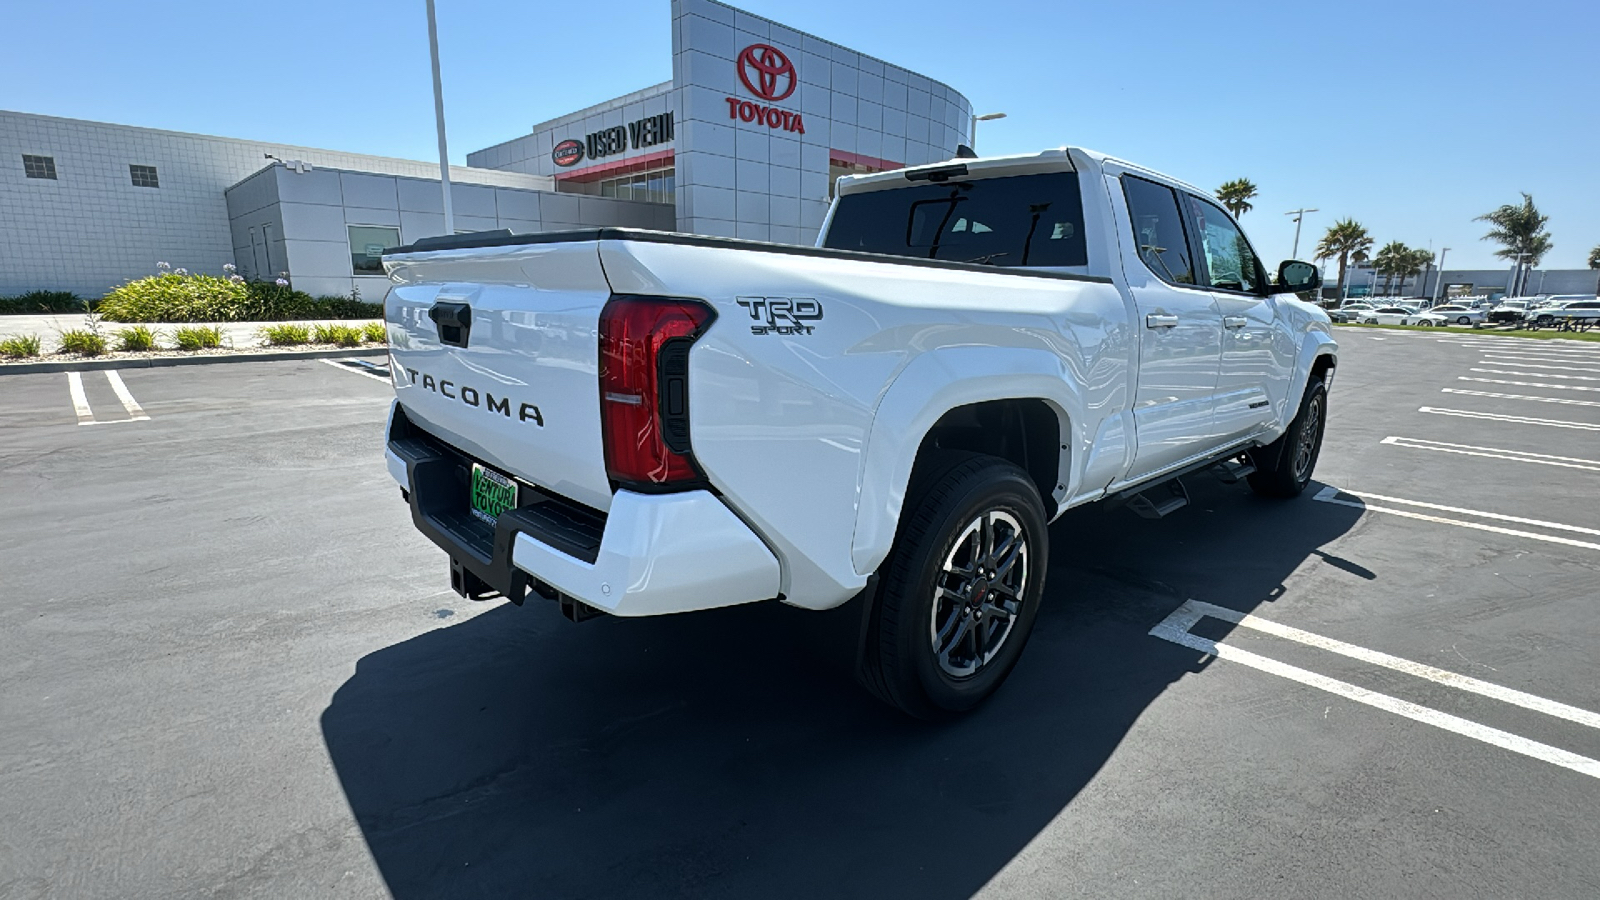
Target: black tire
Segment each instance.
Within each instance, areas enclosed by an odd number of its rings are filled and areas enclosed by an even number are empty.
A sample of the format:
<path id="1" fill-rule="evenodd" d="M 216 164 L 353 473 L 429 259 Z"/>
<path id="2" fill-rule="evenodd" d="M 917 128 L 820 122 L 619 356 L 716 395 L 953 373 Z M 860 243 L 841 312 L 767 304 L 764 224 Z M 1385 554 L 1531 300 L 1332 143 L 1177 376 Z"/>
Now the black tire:
<path id="1" fill-rule="evenodd" d="M 1314 379 L 1308 386 L 1296 416 L 1282 436 L 1271 444 L 1249 451 L 1257 470 L 1247 477 L 1249 485 L 1258 495 L 1279 498 L 1293 498 L 1299 496 L 1309 484 L 1320 452 L 1326 425 L 1327 404 L 1325 387 L 1321 379 Z"/>
<path id="2" fill-rule="evenodd" d="M 979 454 L 943 452 L 921 464 L 908 494 L 893 550 L 882 568 L 874 612 L 868 623 L 861 679 L 875 695 L 915 718 L 940 719 L 975 708 L 997 690 L 1017 662 L 1030 634 L 1040 604 L 1049 557 L 1047 522 L 1038 489 L 1023 470 L 1006 460 Z M 987 569 L 981 564 L 984 535 L 970 532 L 987 518 L 990 548 L 996 535 L 1021 540 L 1021 550 L 1009 563 Z M 1000 574 L 991 582 L 980 575 L 968 578 L 961 569 Z M 978 643 L 985 635 L 993 643 L 987 648 Z M 935 630 L 937 616 L 947 627 Z M 969 663 L 971 672 L 956 672 Z"/>
<path id="3" fill-rule="evenodd" d="M 1462 316 L 1457 319 L 1457 324 L 1464 326 L 1468 326 L 1472 324 L 1472 320 L 1467 316 Z"/>

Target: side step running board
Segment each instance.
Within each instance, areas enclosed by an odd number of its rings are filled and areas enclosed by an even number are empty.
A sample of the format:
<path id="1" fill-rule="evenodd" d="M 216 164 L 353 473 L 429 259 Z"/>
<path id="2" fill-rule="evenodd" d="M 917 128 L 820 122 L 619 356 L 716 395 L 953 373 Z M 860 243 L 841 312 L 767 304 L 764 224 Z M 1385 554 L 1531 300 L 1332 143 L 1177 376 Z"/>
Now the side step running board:
<path id="1" fill-rule="evenodd" d="M 1150 488 L 1129 498 L 1126 507 L 1141 517 L 1149 519 L 1160 519 L 1189 504 L 1189 495 L 1181 479 L 1175 478 Z"/>
<path id="2" fill-rule="evenodd" d="M 1229 484 L 1234 484 L 1243 480 L 1249 475 L 1255 472 L 1257 468 L 1248 455 L 1242 455 L 1236 458 L 1220 461 L 1210 469 L 1222 483 Z"/>

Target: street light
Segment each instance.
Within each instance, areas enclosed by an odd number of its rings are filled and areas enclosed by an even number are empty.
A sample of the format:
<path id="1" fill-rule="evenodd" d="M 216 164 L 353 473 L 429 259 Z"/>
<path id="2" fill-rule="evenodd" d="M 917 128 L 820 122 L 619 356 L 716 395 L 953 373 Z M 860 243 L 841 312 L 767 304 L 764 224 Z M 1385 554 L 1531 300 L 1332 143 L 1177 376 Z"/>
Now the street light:
<path id="1" fill-rule="evenodd" d="M 1445 247 L 1442 248 L 1439 256 L 1438 271 L 1432 295 L 1433 304 L 1437 305 L 1439 294 L 1439 290 L 1442 282 L 1444 269 L 1444 261 L 1447 254 L 1451 248 Z"/>
<path id="2" fill-rule="evenodd" d="M 976 124 L 981 121 L 990 121 L 1005 118 L 1007 114 L 1002 112 L 979 115 L 974 114 L 970 116 L 971 120 L 969 130 L 969 147 L 976 148 Z"/>
<path id="3" fill-rule="evenodd" d="M 455 234 L 453 217 L 442 91 L 434 0 L 426 0 L 426 8 L 431 60 L 437 135 L 440 165 L 440 174 L 443 198 L 444 234 Z"/>
<path id="4" fill-rule="evenodd" d="M 1298 243 L 1300 236 L 1302 220 L 1304 213 L 1320 211 L 1315 208 L 1302 208 L 1284 213 L 1295 217 L 1296 231 L 1295 235 L 1294 248 L 1291 254 L 1291 258 L 1298 259 Z"/>

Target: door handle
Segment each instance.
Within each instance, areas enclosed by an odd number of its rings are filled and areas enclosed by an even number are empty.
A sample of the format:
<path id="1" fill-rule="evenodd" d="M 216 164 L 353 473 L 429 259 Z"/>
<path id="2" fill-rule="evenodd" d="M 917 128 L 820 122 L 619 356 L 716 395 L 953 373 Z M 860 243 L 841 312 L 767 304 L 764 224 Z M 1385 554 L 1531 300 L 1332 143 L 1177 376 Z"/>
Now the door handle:
<path id="1" fill-rule="evenodd" d="M 1151 329 L 1174 328 L 1179 324 L 1179 317 L 1176 315 L 1164 314 L 1155 314 L 1153 313 L 1146 316 L 1146 326 Z"/>
<path id="2" fill-rule="evenodd" d="M 1248 318 L 1241 316 L 1228 316 L 1223 318 L 1223 324 L 1226 329 L 1237 329 L 1244 328 L 1248 323 Z"/>

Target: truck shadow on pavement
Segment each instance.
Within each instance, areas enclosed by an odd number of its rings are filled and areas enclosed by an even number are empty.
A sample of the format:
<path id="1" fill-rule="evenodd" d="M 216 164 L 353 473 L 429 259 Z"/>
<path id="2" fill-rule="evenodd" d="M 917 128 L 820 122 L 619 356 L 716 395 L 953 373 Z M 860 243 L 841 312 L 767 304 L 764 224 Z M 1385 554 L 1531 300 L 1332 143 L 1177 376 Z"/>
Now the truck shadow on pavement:
<path id="1" fill-rule="evenodd" d="M 321 718 L 325 740 L 349 803 L 388 887 L 396 897 L 968 897 L 990 880 L 1075 799 L 1151 704 L 1176 680 L 1206 668 L 1197 652 L 1149 636 L 1147 631 L 1188 597 L 1248 612 L 1282 594 L 1284 581 L 1299 566 L 1334 564 L 1316 550 L 1352 528 L 1361 511 L 1304 498 L 1286 503 L 1256 499 L 1241 487 L 1199 483 L 1191 507 L 1159 522 L 1096 508 L 1071 511 L 1052 528 L 1052 563 L 1044 606 L 1026 654 L 1001 693 L 977 713 L 943 726 L 912 722 L 873 700 L 851 680 L 856 604 L 819 615 L 772 604 L 648 620 L 599 620 L 572 626 L 549 603 L 500 607 L 363 657 Z"/>

